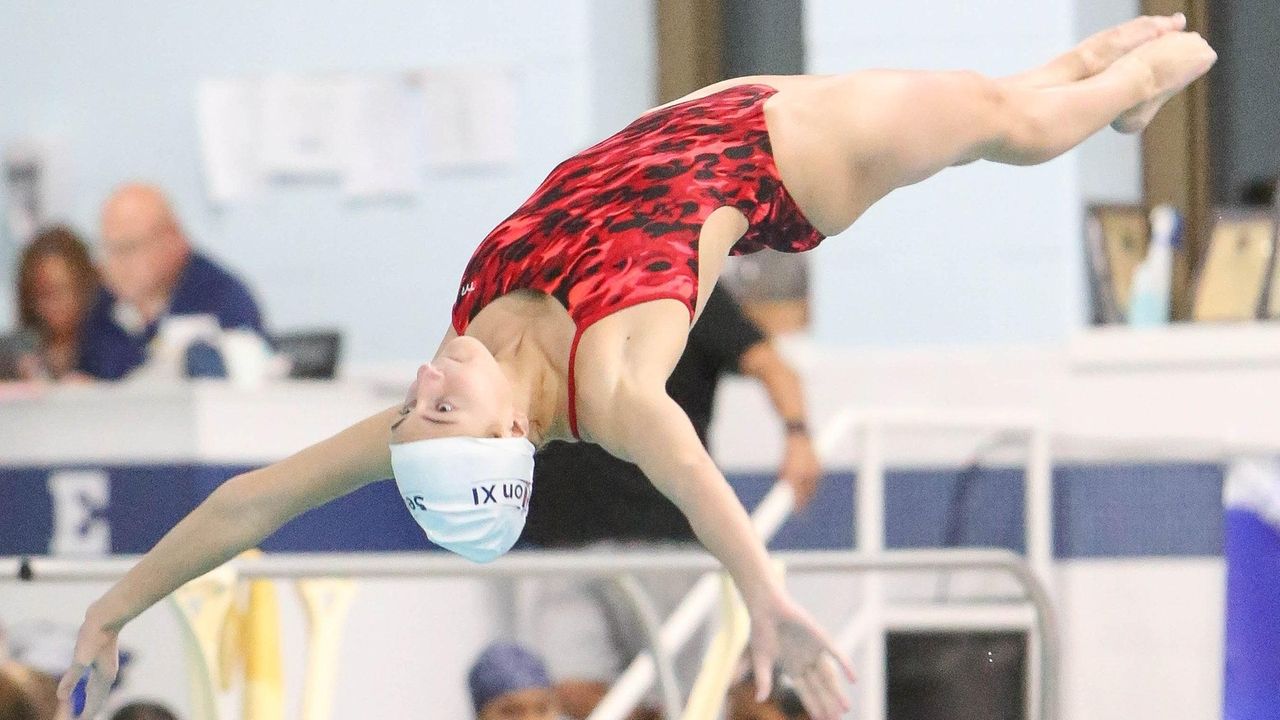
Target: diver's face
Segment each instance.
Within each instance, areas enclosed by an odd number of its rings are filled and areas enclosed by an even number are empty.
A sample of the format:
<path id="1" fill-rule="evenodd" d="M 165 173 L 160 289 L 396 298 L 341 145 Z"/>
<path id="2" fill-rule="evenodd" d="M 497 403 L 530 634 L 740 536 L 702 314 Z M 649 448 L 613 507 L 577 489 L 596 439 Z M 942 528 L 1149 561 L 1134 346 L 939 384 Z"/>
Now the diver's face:
<path id="1" fill-rule="evenodd" d="M 447 342 L 432 361 L 420 367 L 415 380 L 410 386 L 401 415 L 392 426 L 392 443 L 403 443 L 432 438 L 459 436 L 484 437 L 507 437 L 520 433 L 515 426 L 515 412 L 510 384 L 490 352 L 483 344 L 473 338 L 461 336 Z"/>
<path id="2" fill-rule="evenodd" d="M 556 707 L 553 692 L 547 688 L 532 688 L 505 693 L 493 699 L 482 708 L 478 720 L 556 720 Z"/>

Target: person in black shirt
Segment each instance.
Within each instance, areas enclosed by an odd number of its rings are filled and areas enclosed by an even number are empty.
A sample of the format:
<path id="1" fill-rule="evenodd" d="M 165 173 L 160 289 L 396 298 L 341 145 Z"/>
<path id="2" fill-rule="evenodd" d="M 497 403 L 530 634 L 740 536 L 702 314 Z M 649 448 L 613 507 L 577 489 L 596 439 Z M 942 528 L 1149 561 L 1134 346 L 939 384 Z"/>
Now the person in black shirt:
<path id="1" fill-rule="evenodd" d="M 694 535 L 684 515 L 654 487 L 637 466 L 615 458 L 594 444 L 553 442 L 536 455 L 532 498 L 521 541 L 545 548 L 575 548 L 614 549 L 639 546 L 650 549 L 695 541 Z M 822 472 L 806 429 L 803 389 L 799 378 L 724 289 L 716 287 L 710 295 L 700 319 L 690 332 L 687 346 L 666 386 L 670 395 L 688 415 L 703 444 L 707 445 L 716 389 L 723 374 L 733 372 L 753 377 L 763 383 L 786 432 L 786 447 L 779 477 L 794 488 L 798 508 L 809 501 Z M 585 718 L 607 691 L 610 682 L 645 644 L 637 621 L 609 582 L 556 580 L 542 583 L 537 592 L 534 632 L 556 680 L 562 708 L 572 718 Z M 690 586 L 687 578 L 646 577 L 644 583 L 661 613 L 669 613 Z M 687 691 L 702 650 L 691 643 L 677 663 L 683 691 Z M 650 709 L 639 716 L 655 716 Z"/>

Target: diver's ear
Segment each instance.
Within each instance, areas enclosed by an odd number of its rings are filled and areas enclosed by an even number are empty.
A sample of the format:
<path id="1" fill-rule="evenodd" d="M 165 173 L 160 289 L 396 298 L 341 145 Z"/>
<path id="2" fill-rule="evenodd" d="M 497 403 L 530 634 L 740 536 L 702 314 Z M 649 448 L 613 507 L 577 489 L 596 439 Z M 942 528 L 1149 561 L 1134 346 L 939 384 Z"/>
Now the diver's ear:
<path id="1" fill-rule="evenodd" d="M 510 430 L 511 437 L 519 437 L 528 438 L 529 434 L 530 423 L 527 414 L 517 411 L 514 415 Z"/>

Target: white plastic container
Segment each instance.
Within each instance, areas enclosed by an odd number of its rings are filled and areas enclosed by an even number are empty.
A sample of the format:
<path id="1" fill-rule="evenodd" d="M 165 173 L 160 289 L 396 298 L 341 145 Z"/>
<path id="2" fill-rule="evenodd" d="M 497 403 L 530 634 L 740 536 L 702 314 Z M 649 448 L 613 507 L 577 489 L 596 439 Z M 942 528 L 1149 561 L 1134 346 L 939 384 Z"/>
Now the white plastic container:
<path id="1" fill-rule="evenodd" d="M 1175 207 L 1166 204 L 1158 206 L 1150 212 L 1151 238 L 1146 257 L 1135 271 L 1131 289 L 1128 317 L 1128 324 L 1137 327 L 1146 327 L 1164 325 L 1170 321 L 1170 312 L 1173 260 L 1174 253 L 1180 245 L 1183 226 L 1181 215 Z"/>

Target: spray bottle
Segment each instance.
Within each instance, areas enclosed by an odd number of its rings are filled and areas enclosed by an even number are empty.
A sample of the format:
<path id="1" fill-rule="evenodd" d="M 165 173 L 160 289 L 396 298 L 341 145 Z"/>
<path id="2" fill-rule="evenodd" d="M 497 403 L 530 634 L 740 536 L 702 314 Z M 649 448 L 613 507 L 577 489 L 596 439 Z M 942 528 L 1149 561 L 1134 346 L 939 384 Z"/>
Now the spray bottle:
<path id="1" fill-rule="evenodd" d="M 1130 326 L 1145 327 L 1163 325 L 1169 323 L 1173 260 L 1174 253 L 1180 247 L 1183 228 L 1182 217 L 1176 208 L 1167 204 L 1156 206 L 1150 213 L 1151 239 L 1146 257 L 1135 271 L 1131 289 L 1128 322 Z"/>

